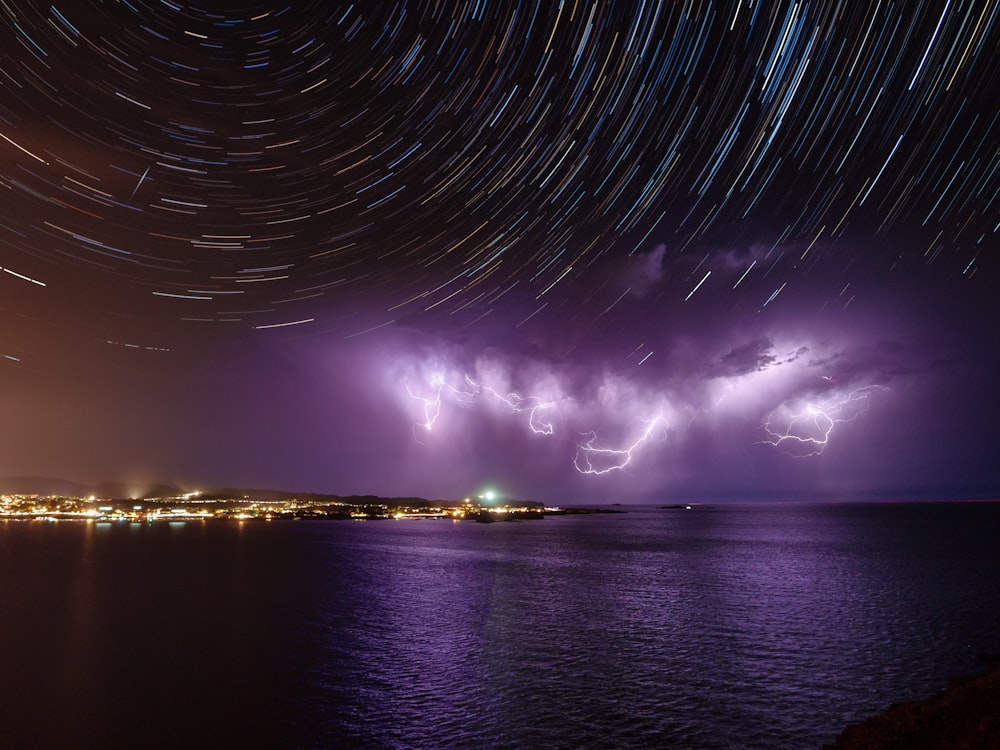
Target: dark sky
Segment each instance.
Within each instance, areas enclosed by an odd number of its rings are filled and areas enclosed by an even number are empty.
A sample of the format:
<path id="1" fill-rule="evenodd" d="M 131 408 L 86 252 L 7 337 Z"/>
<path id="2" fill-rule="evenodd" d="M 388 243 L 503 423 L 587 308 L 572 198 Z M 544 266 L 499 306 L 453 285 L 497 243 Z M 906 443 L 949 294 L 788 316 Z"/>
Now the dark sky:
<path id="1" fill-rule="evenodd" d="M 83 481 L 173 482 L 188 488 L 229 485 L 451 498 L 493 487 L 505 495 L 548 502 L 843 497 L 979 497 L 1000 495 L 1000 411 L 996 403 L 1000 162 L 1000 4 L 983 0 L 918 2 L 497 2 L 271 3 L 57 0 L 53 4 L 6 0 L 0 14 L 0 476 L 41 475 Z"/>

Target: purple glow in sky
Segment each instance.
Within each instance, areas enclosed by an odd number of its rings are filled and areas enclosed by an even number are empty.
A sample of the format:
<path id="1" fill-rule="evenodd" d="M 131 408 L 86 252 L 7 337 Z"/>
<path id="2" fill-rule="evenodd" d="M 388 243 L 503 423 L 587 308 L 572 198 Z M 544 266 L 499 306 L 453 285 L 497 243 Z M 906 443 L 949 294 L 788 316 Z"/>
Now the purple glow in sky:
<path id="1" fill-rule="evenodd" d="M 983 1 L 934 1 L 909 8 L 778 2 L 709 6 L 671 2 L 548 4 L 508 3 L 217 5 L 67 0 L 53 5 L 8 1 L 0 16 L 7 43 L 0 58 L 0 476 L 43 475 L 89 482 L 110 480 L 455 498 L 489 485 L 510 496 L 551 502 L 854 496 L 981 497 L 1000 493 L 995 395 L 997 292 L 1000 9 Z"/>

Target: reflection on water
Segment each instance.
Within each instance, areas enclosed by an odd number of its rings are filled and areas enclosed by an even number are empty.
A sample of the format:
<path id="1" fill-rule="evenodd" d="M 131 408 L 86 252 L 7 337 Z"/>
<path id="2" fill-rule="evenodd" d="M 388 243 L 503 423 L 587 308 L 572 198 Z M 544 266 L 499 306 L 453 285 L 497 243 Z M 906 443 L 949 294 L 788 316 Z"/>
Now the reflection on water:
<path id="1" fill-rule="evenodd" d="M 440 521 L 162 524 L 0 523 L 0 707 L 12 746 L 277 747 L 820 747 L 844 726 L 894 701 L 923 695 L 941 687 L 948 677 L 976 668 L 978 653 L 1000 651 L 1000 552 L 995 547 L 1000 505 L 802 506 L 707 508 L 686 512 L 639 509 L 619 516 L 569 517 L 491 525 Z"/>

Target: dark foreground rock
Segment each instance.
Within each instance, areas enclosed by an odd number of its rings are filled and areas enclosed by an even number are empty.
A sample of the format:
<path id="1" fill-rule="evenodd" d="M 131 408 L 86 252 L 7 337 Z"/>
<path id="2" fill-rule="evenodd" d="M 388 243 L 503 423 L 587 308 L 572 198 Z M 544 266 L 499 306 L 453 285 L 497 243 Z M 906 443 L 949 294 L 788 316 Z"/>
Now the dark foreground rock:
<path id="1" fill-rule="evenodd" d="M 981 676 L 949 685 L 947 689 L 924 700 L 894 704 L 881 714 L 846 728 L 828 750 L 1000 750 L 1000 665 L 994 664 L 991 671 Z"/>

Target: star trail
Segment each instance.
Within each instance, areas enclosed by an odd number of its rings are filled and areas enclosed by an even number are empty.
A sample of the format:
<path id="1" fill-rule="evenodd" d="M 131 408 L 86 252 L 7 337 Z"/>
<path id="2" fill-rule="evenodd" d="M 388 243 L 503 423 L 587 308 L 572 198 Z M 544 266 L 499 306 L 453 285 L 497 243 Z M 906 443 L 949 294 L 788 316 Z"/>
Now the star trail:
<path id="1" fill-rule="evenodd" d="M 991 1 L 897 2 L 638 2 L 206 3 L 78 0 L 43 4 L 0 0 L 0 269 L 0 398 L 6 413 L 0 474 L 119 475 L 194 483 L 262 483 L 323 490 L 458 496 L 488 477 L 516 493 L 614 497 L 677 491 L 756 496 L 774 492 L 995 492 L 997 475 L 982 453 L 997 428 L 965 429 L 997 357 L 981 336 L 993 312 L 1000 205 L 1000 4 Z M 800 415 L 858 394 L 866 406 L 819 424 Z M 955 437 L 935 461 L 922 460 L 941 434 Z M 810 449 L 783 452 L 793 438 Z M 903 414 L 924 407 L 916 424 Z"/>

